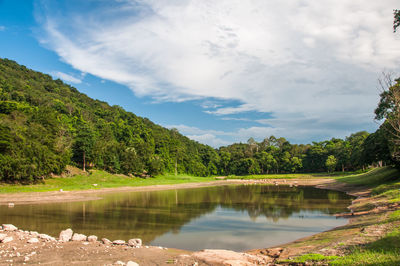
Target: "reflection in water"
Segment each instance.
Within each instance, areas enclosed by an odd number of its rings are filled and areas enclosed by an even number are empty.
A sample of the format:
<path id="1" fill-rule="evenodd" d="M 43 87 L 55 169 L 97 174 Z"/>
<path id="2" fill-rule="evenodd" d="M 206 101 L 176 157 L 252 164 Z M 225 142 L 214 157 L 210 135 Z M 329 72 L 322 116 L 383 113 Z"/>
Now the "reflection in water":
<path id="1" fill-rule="evenodd" d="M 190 189 L 110 194 L 101 194 L 102 200 L 82 202 L 73 202 L 33 205 L 18 205 L 13 208 L 0 206 L 1 223 L 11 223 L 26 230 L 32 230 L 57 236 L 61 230 L 68 228 L 87 235 L 91 234 L 112 239 L 142 238 L 145 243 L 194 250 L 206 248 L 220 248 L 238 250 L 266 247 L 279 244 L 329 229 L 347 223 L 342 219 L 335 219 L 331 214 L 345 211 L 351 200 L 350 196 L 340 192 L 317 189 L 309 187 L 300 187 L 257 185 L 235 185 Z"/>

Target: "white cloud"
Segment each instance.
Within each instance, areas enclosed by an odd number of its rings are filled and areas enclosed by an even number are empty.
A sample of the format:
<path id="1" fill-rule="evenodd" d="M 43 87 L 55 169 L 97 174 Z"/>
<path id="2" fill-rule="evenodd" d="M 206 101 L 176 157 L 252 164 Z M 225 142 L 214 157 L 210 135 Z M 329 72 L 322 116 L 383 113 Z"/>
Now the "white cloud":
<path id="1" fill-rule="evenodd" d="M 72 83 L 79 84 L 81 83 L 84 76 L 83 74 L 81 77 L 77 77 L 58 71 L 54 71 L 50 73 L 53 77 L 58 78 L 59 78 L 64 81 Z"/>
<path id="2" fill-rule="evenodd" d="M 107 7 L 107 12 L 94 8 L 83 13 L 72 11 L 55 15 L 49 10 L 45 15 L 43 43 L 57 52 L 62 59 L 76 69 L 129 86 L 138 96 L 151 96 L 160 101 L 182 101 L 192 99 L 232 99 L 242 103 L 235 107 L 204 104 L 206 113 L 224 116 L 251 111 L 273 112 L 276 119 L 267 121 L 276 132 L 278 127 L 284 132 L 294 129 L 287 117 L 297 117 L 297 130 L 310 131 L 303 127 L 313 118 L 315 131 L 323 127 L 327 117 L 334 126 L 342 127 L 354 123 L 367 123 L 372 118 L 363 114 L 372 113 L 378 99 L 376 80 L 383 69 L 399 68 L 400 60 L 400 36 L 392 33 L 393 9 L 399 6 L 397 0 L 378 1 L 318 0 L 303 1 L 225 0 L 161 1 L 151 0 L 133 1 L 120 1 L 120 3 Z"/>

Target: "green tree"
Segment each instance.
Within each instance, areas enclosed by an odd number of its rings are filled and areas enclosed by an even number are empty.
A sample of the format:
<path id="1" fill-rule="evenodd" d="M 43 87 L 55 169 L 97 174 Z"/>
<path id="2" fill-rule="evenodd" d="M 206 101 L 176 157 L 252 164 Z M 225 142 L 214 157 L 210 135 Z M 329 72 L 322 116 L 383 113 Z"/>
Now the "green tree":
<path id="1" fill-rule="evenodd" d="M 329 155 L 325 163 L 326 169 L 327 167 L 328 172 L 333 172 L 335 170 L 337 162 L 337 160 L 334 155 Z"/>

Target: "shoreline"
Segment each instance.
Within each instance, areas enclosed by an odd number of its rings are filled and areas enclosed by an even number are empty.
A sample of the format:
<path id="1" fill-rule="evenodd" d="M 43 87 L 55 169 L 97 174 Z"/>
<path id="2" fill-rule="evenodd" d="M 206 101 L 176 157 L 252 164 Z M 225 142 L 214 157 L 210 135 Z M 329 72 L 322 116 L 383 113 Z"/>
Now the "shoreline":
<path id="1" fill-rule="evenodd" d="M 27 192 L 5 193 L 0 193 L 0 205 L 7 205 L 10 203 L 14 203 L 15 205 L 26 204 L 38 204 L 62 202 L 85 201 L 101 199 L 101 194 L 105 194 L 123 192 L 142 192 L 168 190 L 183 189 L 196 188 L 217 186 L 241 184 L 255 184 L 288 185 L 313 186 L 322 185 L 334 182 L 334 179 L 322 178 L 320 179 L 265 179 L 261 180 L 249 179 L 250 180 L 235 179 L 219 180 L 206 182 L 186 183 L 167 185 L 159 185 L 139 186 L 125 187 L 107 188 L 84 190 L 60 191 L 38 192 Z"/>
<path id="2" fill-rule="evenodd" d="M 273 247 L 256 249 L 242 252 L 236 252 L 224 250 L 213 250 L 193 251 L 154 247 L 137 249 L 135 251 L 135 256 L 132 260 L 139 257 L 140 265 L 151 265 L 155 263 L 162 265 L 171 264 L 172 259 L 175 265 L 185 265 L 189 262 L 199 263 L 196 265 L 224 265 L 225 262 L 234 260 L 233 262 L 245 265 L 276 263 L 278 259 L 285 259 L 302 254 L 319 251 L 324 254 L 341 254 L 344 249 L 330 248 L 324 247 L 330 244 L 337 243 L 340 239 L 336 236 L 337 239 L 326 236 L 341 231 L 356 224 L 359 218 L 372 213 L 355 213 L 348 220 L 346 225 L 334 228 L 330 230 L 309 236 L 281 245 Z M 80 201 L 95 200 L 101 198 L 100 194 L 122 192 L 156 191 L 164 190 L 194 188 L 240 184 L 261 184 L 284 185 L 313 186 L 317 188 L 335 190 L 345 192 L 350 195 L 357 197 L 349 208 L 356 203 L 363 200 L 370 199 L 370 190 L 343 183 L 340 183 L 332 179 L 276 179 L 254 180 L 238 180 L 221 180 L 209 182 L 193 183 L 188 183 L 173 185 L 157 185 L 138 187 L 128 187 L 97 189 L 78 191 L 33 192 L 0 194 L 0 205 L 6 205 L 11 201 L 6 197 L 9 196 L 14 204 L 43 204 L 51 202 L 72 201 Z M 75 249 L 81 249 L 81 243 L 74 243 L 71 242 L 62 244 L 64 249 L 61 256 L 66 256 Z M 126 249 L 118 246 L 112 248 L 118 258 L 121 257 Z M 330 239 L 326 245 L 309 244 L 318 239 L 326 239 Z M 103 252 L 104 246 L 102 243 L 92 249 L 99 253 Z M 153 256 L 153 251 L 157 251 L 157 257 L 165 262 L 152 260 Z M 85 264 L 96 263 L 89 260 Z M 106 257 L 99 257 L 106 261 Z M 356 234 L 360 231 L 356 229 Z M 45 257 L 43 262 L 47 260 Z"/>

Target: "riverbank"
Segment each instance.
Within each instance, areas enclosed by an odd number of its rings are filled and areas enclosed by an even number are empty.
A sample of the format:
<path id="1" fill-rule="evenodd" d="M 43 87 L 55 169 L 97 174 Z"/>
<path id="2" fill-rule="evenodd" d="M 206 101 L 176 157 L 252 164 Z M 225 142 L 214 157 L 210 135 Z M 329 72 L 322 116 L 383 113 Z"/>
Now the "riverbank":
<path id="1" fill-rule="evenodd" d="M 217 180 L 205 182 L 189 183 L 184 183 L 169 185 L 128 186 L 111 188 L 105 188 L 82 190 L 76 190 L 68 191 L 63 189 L 58 191 L 38 192 L 8 193 L 0 193 L 0 205 L 17 204 L 36 204 L 73 201 L 81 201 L 96 200 L 101 198 L 101 194 L 123 192 L 136 192 L 153 191 L 179 189 L 195 188 L 215 186 L 238 184 L 261 184 L 284 185 L 291 185 L 295 186 L 299 185 L 306 186 L 313 186 L 331 183 L 335 181 L 333 179 L 321 178 L 316 178 L 314 179 L 253 179 L 242 180 L 240 179 L 235 179 Z"/>
<path id="2" fill-rule="evenodd" d="M 380 262 L 398 263 L 398 243 L 385 244 L 388 237 L 397 241 L 400 239 L 397 235 L 392 235 L 400 225 L 400 218 L 399 201 L 396 201 L 400 194 L 392 191 L 398 191 L 400 187 L 399 181 L 391 180 L 392 176 L 396 177 L 397 173 L 392 173 L 385 170 L 383 178 L 378 175 L 382 172 L 374 172 L 372 176 L 365 175 L 352 177 L 347 180 L 336 181 L 332 179 L 287 179 L 243 180 L 225 180 L 202 183 L 192 183 L 175 185 L 119 188 L 119 191 L 139 191 L 148 190 L 175 189 L 231 184 L 243 184 L 262 183 L 294 185 L 308 185 L 344 191 L 358 197 L 350 207 L 353 211 L 349 224 L 277 247 L 252 250 L 245 253 L 216 250 L 208 250 L 201 252 L 193 252 L 181 250 L 153 247 L 132 249 L 126 245 L 107 245 L 99 241 L 95 243 L 78 242 L 74 241 L 65 243 L 55 242 L 51 244 L 45 241 L 32 245 L 27 243 L 27 238 L 18 236 L 16 231 L 8 234 L 15 234 L 15 242 L 0 243 L 1 253 L 0 264 L 8 264 L 23 263 L 23 259 L 34 251 L 35 260 L 29 258 L 30 262 L 55 265 L 70 263 L 89 265 L 114 264 L 118 261 L 125 263 L 133 261 L 143 265 L 167 265 L 171 264 L 182 265 L 233 265 L 276 264 L 299 264 L 305 261 L 309 263 L 336 263 L 340 265 L 354 265 L 358 260 L 362 261 L 360 255 L 373 262 L 365 253 L 365 251 Z M 106 193 L 115 192 L 116 188 L 100 190 L 9 194 L 0 195 L 2 204 L 7 204 L 11 197 L 18 204 L 54 202 L 55 198 L 61 201 L 70 200 L 85 200 L 96 199 L 98 192 Z M 32 198 L 33 194 L 40 194 Z M 379 249 L 381 245 L 385 250 Z"/>

